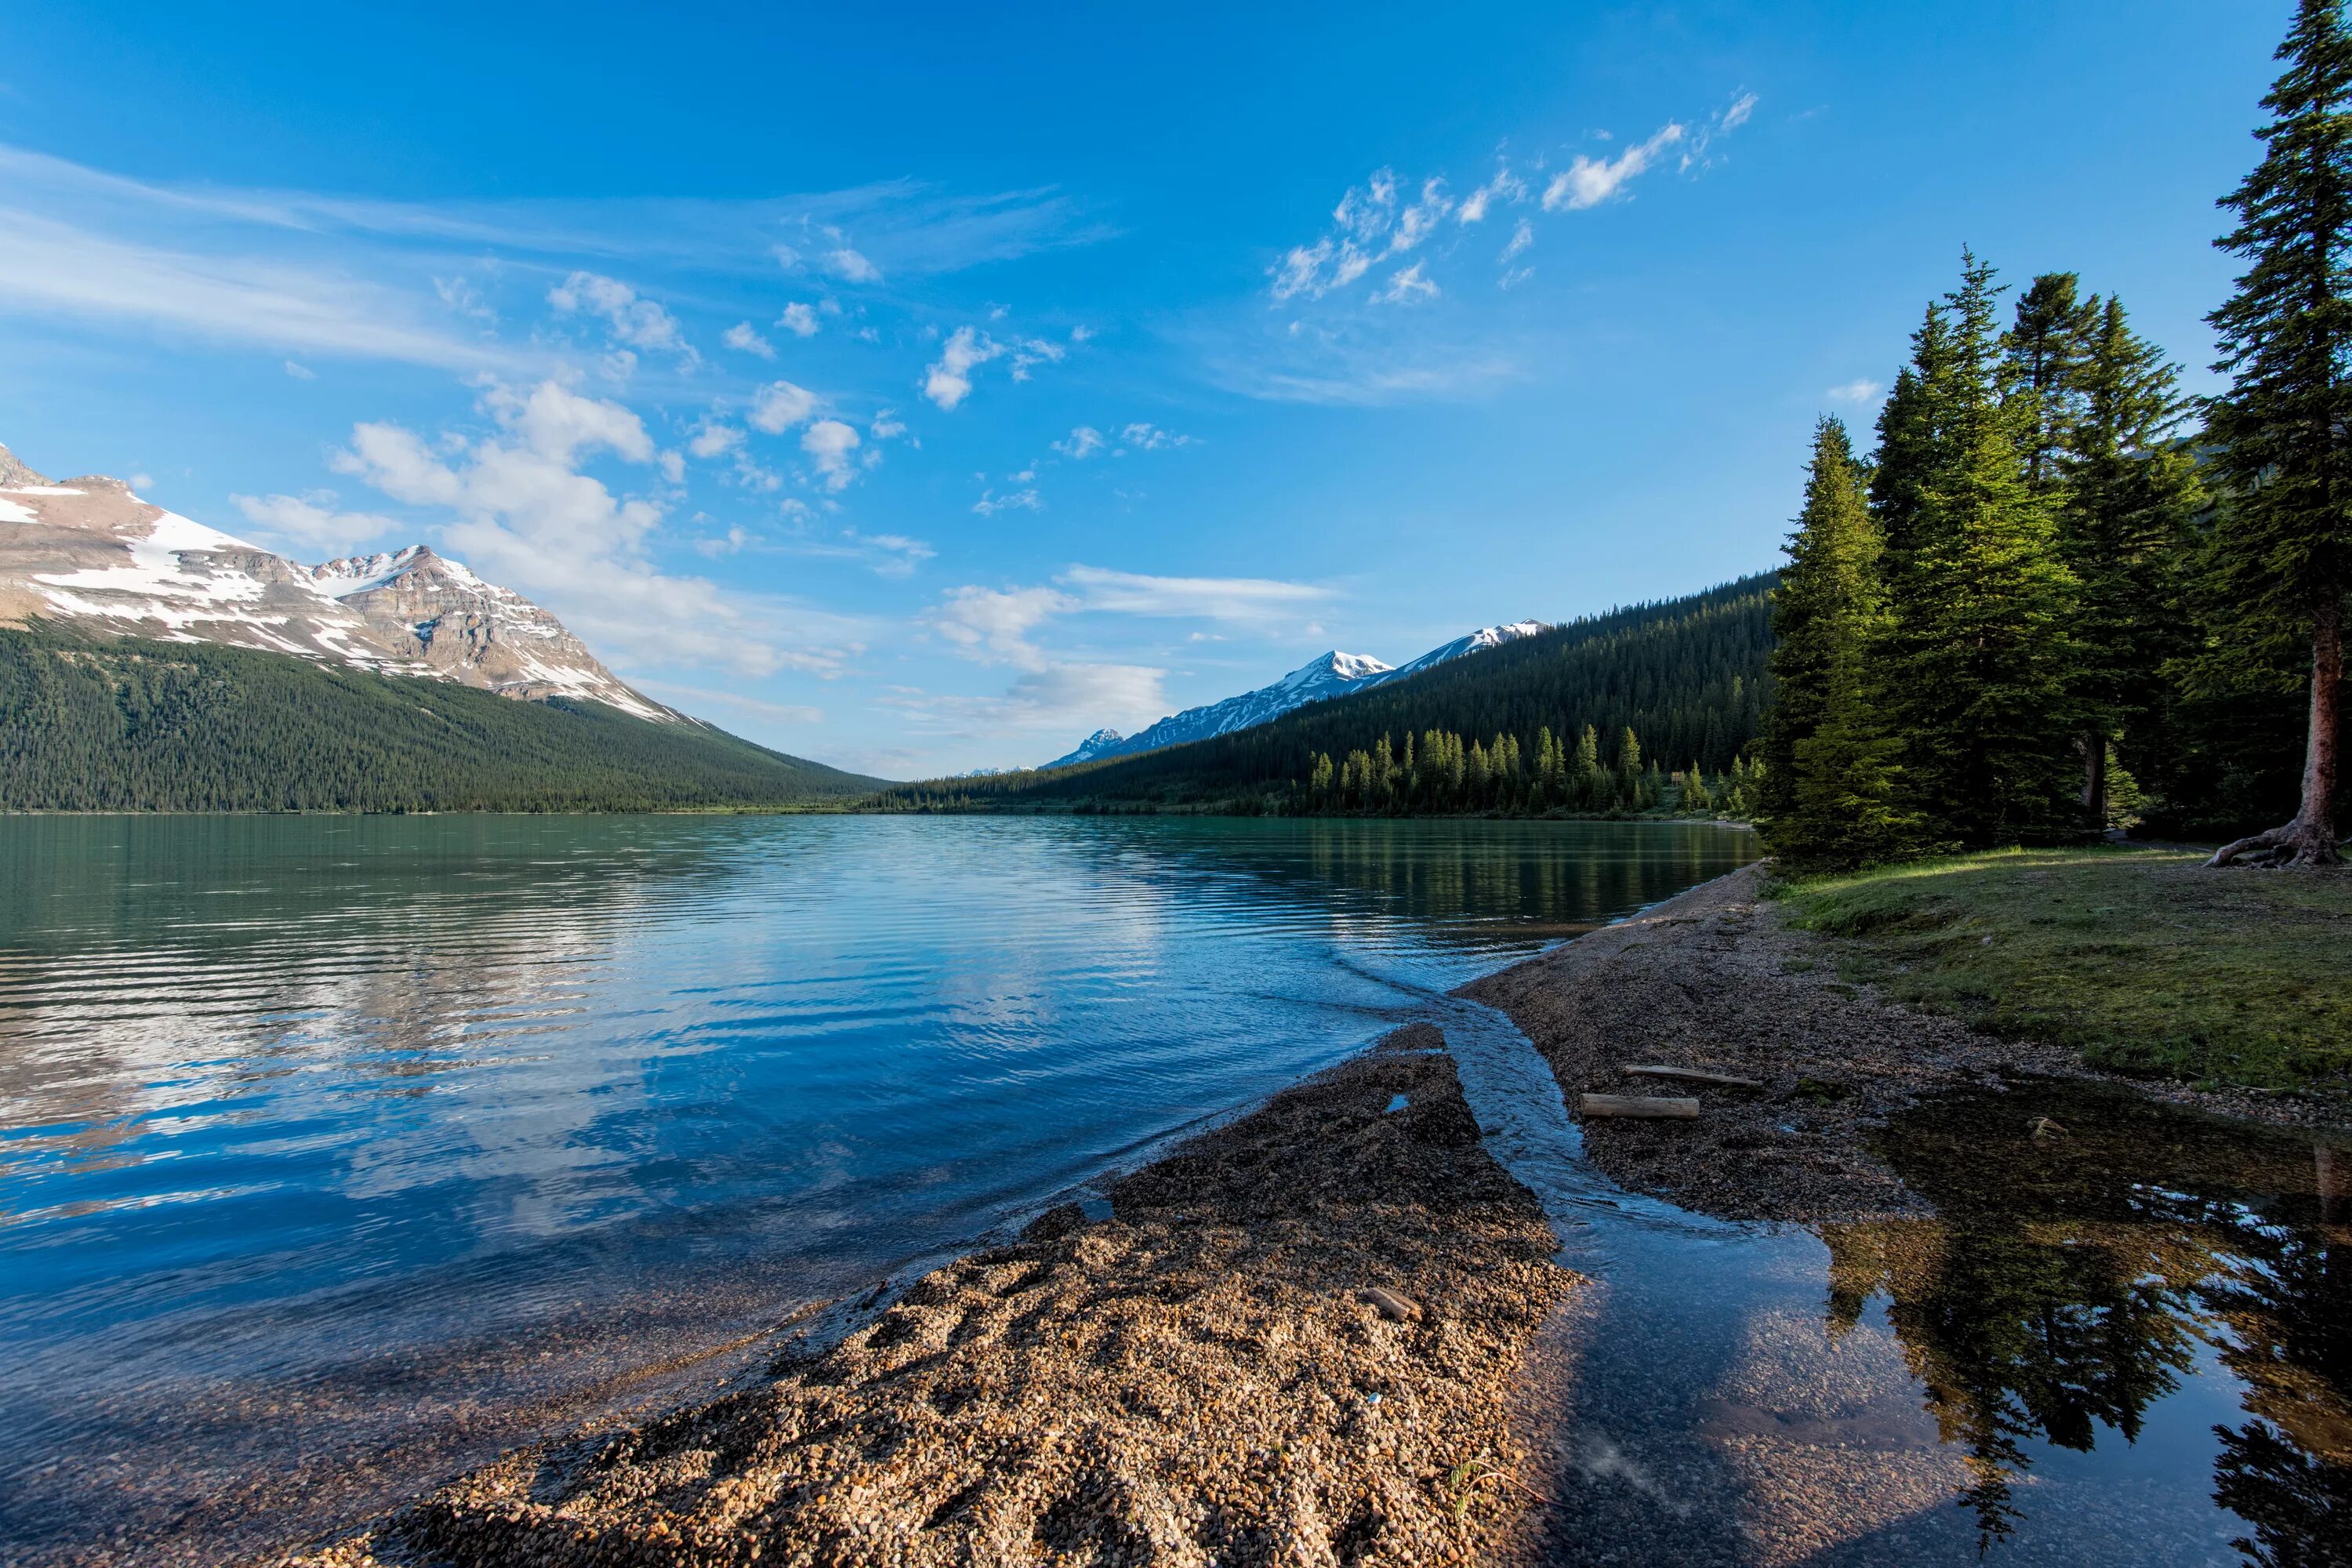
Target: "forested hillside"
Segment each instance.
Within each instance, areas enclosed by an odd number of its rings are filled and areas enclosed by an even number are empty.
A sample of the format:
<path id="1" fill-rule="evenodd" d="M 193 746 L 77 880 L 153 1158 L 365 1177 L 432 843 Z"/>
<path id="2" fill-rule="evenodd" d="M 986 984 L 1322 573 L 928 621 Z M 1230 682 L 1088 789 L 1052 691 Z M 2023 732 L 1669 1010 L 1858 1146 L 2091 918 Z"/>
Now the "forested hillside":
<path id="1" fill-rule="evenodd" d="M 1368 812 L 1384 814 L 1640 809 L 1744 788 L 1744 752 L 1757 733 L 1766 701 L 1772 576 L 1761 574 L 1679 600 L 1615 610 L 1460 659 L 1372 691 L 1313 704 L 1255 729 L 1139 756 L 1064 769 L 896 786 L 872 803 L 882 809 L 1053 809 L 1150 805 L 1256 812 Z M 1671 771 L 1696 765 L 1712 783 L 1668 784 Z"/>
<path id="2" fill-rule="evenodd" d="M 396 678 L 225 646 L 99 638 L 37 624 L 31 629 L 0 628 L 0 810 L 323 811 L 625 810 L 752 808 L 845 800 L 869 792 L 878 782 L 782 754 L 704 726 L 651 723 L 587 701 L 521 702 L 454 683 Z"/>

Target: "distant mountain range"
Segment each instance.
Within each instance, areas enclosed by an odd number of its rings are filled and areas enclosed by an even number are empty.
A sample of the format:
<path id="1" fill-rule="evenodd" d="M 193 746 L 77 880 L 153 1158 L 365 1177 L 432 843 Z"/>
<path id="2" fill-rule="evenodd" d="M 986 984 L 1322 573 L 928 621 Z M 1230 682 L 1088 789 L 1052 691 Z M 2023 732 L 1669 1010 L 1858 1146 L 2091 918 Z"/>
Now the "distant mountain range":
<path id="1" fill-rule="evenodd" d="M 517 699 L 585 698 L 656 722 L 683 722 L 683 716 L 640 695 L 615 677 L 553 615 L 422 545 L 308 566 L 143 500 L 121 480 L 96 476 L 52 483 L 0 447 L 0 625 L 36 617 L 110 634 L 244 647 L 400 675 L 454 681 Z"/>
<path id="2" fill-rule="evenodd" d="M 1333 650 L 1297 668 L 1268 686 L 1164 718 L 1130 738 L 1107 728 L 1097 730 L 1071 752 L 1044 765 L 1047 770 L 1140 753 L 1203 740 L 1266 723 L 1307 703 L 1372 689 L 1468 654 L 1486 650 L 1551 629 L 1546 623 L 1529 620 L 1483 628 L 1434 648 L 1402 666 L 1391 666 L 1374 658 Z"/>

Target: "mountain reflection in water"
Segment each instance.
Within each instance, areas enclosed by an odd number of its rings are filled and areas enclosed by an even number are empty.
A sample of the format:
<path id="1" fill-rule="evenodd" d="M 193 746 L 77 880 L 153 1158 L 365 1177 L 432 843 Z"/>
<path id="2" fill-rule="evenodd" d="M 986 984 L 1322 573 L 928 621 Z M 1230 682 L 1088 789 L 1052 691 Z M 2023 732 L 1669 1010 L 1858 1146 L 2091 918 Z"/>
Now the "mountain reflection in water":
<path id="1" fill-rule="evenodd" d="M 1880 1296 L 1944 1441 L 1966 1450 L 1973 1480 L 1965 1496 L 1986 1548 L 2012 1534 L 2028 1507 L 2019 1494 L 2044 1445 L 2082 1453 L 2149 1441 L 2149 1407 L 2179 1390 L 2203 1356 L 2215 1359 L 2240 1384 L 2242 1420 L 2212 1426 L 2214 1500 L 2248 1522 L 2239 1552 L 2265 1565 L 2352 1562 L 2352 1252 L 2347 1252 L 2345 1144 L 2190 1113 L 2100 1086 L 2028 1080 L 1939 1098 L 1895 1118 L 1878 1141 L 1881 1155 L 1939 1210 L 1939 1218 L 1825 1226 L 1832 1329 L 1850 1330 Z M 2174 1444 L 2205 1436 L 2166 1430 L 2155 1439 Z"/>

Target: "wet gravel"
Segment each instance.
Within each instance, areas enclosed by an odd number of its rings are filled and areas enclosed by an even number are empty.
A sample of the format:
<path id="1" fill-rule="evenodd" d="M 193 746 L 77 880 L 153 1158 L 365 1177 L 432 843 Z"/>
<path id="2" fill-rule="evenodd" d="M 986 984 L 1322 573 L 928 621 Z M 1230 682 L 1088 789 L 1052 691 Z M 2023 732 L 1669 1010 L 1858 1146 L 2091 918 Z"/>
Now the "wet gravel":
<path id="1" fill-rule="evenodd" d="M 1576 1287 L 1537 1202 L 1486 1153 L 1436 1028 L 1413 1026 L 1118 1184 L 1104 1220 L 1071 1205 L 1043 1215 L 1016 1244 L 977 1253 L 932 1272 L 835 1344 L 789 1357 L 760 1386 L 617 1435 L 522 1450 L 457 1481 L 359 1537 L 284 1561 L 339 1568 L 421 1560 L 458 1564 L 1429 1563 L 1473 1561 L 1521 1506 L 1505 1406 L 1524 1351 L 1550 1310 Z"/>

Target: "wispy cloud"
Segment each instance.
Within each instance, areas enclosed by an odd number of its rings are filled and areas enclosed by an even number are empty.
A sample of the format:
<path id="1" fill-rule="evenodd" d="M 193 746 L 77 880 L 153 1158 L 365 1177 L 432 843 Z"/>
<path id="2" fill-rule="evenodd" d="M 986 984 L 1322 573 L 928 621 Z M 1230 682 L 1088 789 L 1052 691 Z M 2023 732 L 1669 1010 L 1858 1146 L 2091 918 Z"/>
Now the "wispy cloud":
<path id="1" fill-rule="evenodd" d="M 1876 399 L 1885 389 L 1884 384 L 1865 377 L 1826 389 L 1824 395 L 1831 400 L 1858 405 L 1866 404 Z"/>
<path id="2" fill-rule="evenodd" d="M 1317 585 L 1279 580 L 1229 577 L 1184 577 L 1149 575 L 1077 564 L 1055 577 L 1055 585 L 1068 591 L 1067 608 L 1157 617 L 1198 618 L 1257 625 L 1280 624 L 1335 597 L 1332 590 Z"/>
<path id="3" fill-rule="evenodd" d="M 1483 222 L 1498 209 L 1534 200 L 1548 215 L 1583 211 L 1627 195 L 1629 184 L 1679 148 L 1679 169 L 1690 173 L 1706 165 L 1711 142 L 1750 120 L 1758 101 L 1754 93 L 1744 93 L 1699 125 L 1672 120 L 1644 140 L 1608 157 L 1579 153 L 1534 195 L 1527 180 L 1505 162 L 1457 203 L 1448 195 L 1445 177 L 1434 174 L 1412 183 L 1385 165 L 1344 194 L 1330 214 L 1330 228 L 1311 242 L 1288 247 L 1266 269 L 1272 301 L 1317 301 L 1358 281 L 1384 261 L 1398 259 L 1433 241 L 1444 228 L 1457 233 Z M 1439 286 L 1430 259 L 1418 259 L 1393 271 L 1368 298 L 1375 304 L 1396 304 L 1434 297 Z M 1506 264 L 1533 241 L 1533 228 L 1522 218 L 1503 259 Z"/>
<path id="4" fill-rule="evenodd" d="M 1596 206 L 1618 195 L 1629 183 L 1649 169 L 1664 152 L 1683 141 L 1688 132 L 1682 123 L 1670 121 L 1643 142 L 1627 147 L 1614 158 L 1598 159 L 1580 153 L 1546 185 L 1541 203 L 1544 212 L 1579 211 Z"/>
<path id="5" fill-rule="evenodd" d="M 542 346 L 503 341 L 486 283 L 531 286 L 536 306 L 553 276 L 572 313 L 600 316 L 617 345 L 611 369 L 625 374 L 630 354 L 691 353 L 668 310 L 621 279 L 671 266 L 709 276 L 773 277 L 776 235 L 810 232 L 816 267 L 846 283 L 920 278 L 1102 239 L 1116 230 L 1052 189 L 961 196 L 911 181 L 738 201 L 647 199 L 394 203 L 307 192 L 146 183 L 19 148 L 0 145 L 0 310 L 66 315 L 316 356 L 366 358 L 520 379 L 549 373 L 556 361 Z M 822 237 L 855 226 L 856 243 Z M 481 272 L 486 252 L 500 259 Z"/>
<path id="6" fill-rule="evenodd" d="M 547 363 L 539 352 L 500 347 L 433 320 L 420 297 L 325 268 L 119 239 L 18 207 L 0 206 L 0 306 L 174 330 L 208 339 L 324 355 L 378 359 L 471 373 L 510 373 Z"/>

